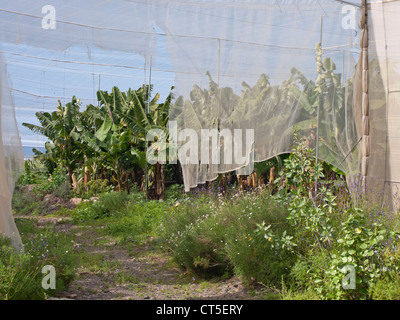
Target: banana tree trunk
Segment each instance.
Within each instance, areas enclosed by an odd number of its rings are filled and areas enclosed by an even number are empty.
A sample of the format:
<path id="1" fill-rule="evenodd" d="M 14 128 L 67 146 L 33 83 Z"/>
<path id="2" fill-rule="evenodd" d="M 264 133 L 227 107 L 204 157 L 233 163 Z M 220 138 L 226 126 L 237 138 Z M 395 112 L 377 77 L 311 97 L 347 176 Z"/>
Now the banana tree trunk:
<path id="1" fill-rule="evenodd" d="M 87 160 L 87 157 L 85 156 L 84 178 L 84 184 L 85 188 L 90 179 L 90 172 L 88 166 L 86 164 Z"/>
<path id="2" fill-rule="evenodd" d="M 157 199 L 164 199 L 165 197 L 165 164 L 161 164 L 157 162 L 155 166 L 155 179 L 156 185 L 155 183 L 156 189 L 156 195 Z"/>

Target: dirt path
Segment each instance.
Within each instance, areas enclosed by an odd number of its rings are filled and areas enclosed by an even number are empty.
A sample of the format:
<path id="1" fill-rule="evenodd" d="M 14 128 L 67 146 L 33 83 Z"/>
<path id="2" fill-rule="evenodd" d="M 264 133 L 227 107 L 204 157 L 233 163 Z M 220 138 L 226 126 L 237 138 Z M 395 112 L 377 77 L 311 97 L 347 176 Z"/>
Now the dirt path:
<path id="1" fill-rule="evenodd" d="M 113 238 L 102 235 L 101 227 L 88 227 L 75 225 L 63 218 L 42 217 L 38 219 L 39 224 L 54 223 L 57 231 L 76 234 L 75 247 L 80 257 L 80 265 L 77 271 L 77 276 L 69 287 L 68 291 L 61 294 L 57 299 L 96 300 L 111 300 L 116 299 L 129 300 L 154 299 L 158 300 L 217 299 L 231 300 L 242 299 L 265 299 L 267 293 L 261 288 L 257 290 L 250 290 L 243 285 L 240 280 L 235 278 L 227 280 L 211 280 L 197 279 L 192 275 L 184 273 L 175 266 L 170 257 L 152 245 L 151 240 L 147 244 L 135 245 L 120 245 Z"/>

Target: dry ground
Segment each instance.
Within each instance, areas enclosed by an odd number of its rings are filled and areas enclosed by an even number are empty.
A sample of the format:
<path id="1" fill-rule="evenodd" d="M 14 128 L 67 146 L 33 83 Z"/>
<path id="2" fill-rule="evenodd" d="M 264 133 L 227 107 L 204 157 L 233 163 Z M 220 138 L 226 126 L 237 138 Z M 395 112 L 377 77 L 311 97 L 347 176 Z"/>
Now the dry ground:
<path id="1" fill-rule="evenodd" d="M 75 235 L 74 246 L 80 258 L 80 264 L 77 271 L 77 276 L 66 292 L 61 293 L 56 299 L 97 300 L 112 300 L 116 299 L 129 300 L 154 299 L 159 300 L 176 300 L 199 299 L 215 300 L 260 299 L 276 298 L 272 293 L 264 288 L 250 288 L 243 285 L 239 279 L 233 278 L 226 280 L 217 279 L 207 280 L 198 278 L 177 268 L 169 256 L 155 246 L 152 239 L 148 239 L 146 244 L 119 244 L 113 237 L 105 236 L 101 231 L 102 226 L 90 227 L 74 225 L 66 218 L 59 218 L 42 216 L 33 218 L 38 220 L 39 226 L 48 223 L 54 223 L 58 232 L 71 233 Z"/>

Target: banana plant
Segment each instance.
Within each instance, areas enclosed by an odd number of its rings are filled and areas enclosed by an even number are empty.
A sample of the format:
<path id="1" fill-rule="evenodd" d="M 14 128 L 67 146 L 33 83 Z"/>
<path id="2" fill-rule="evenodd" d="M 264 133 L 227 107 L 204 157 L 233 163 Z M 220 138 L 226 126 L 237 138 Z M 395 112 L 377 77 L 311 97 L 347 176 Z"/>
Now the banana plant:
<path id="1" fill-rule="evenodd" d="M 71 186 L 75 183 L 73 173 L 76 168 L 83 160 L 83 154 L 76 142 L 77 135 L 80 128 L 79 123 L 80 122 L 75 120 L 79 117 L 80 101 L 74 96 L 71 101 L 64 106 L 58 101 L 57 111 L 53 111 L 52 113 L 44 112 L 38 112 L 35 114 L 40 124 L 40 125 L 25 123 L 21 124 L 36 133 L 44 135 L 53 146 L 46 144 L 47 155 L 43 154 L 38 154 L 36 157 L 45 161 L 56 161 L 54 157 L 57 157 L 57 166 L 65 167 Z"/>
<path id="2" fill-rule="evenodd" d="M 318 43 L 316 47 L 316 63 L 318 75 L 315 80 L 310 80 L 296 68 L 292 68 L 289 77 L 280 84 L 271 85 L 268 75 L 262 74 L 253 88 L 243 81 L 241 96 L 236 95 L 231 88 L 221 88 L 212 79 L 209 73 L 210 82 L 209 89 L 202 89 L 196 84 L 190 94 L 190 99 L 184 101 L 183 97 L 178 98 L 173 108 L 181 112 L 180 116 L 175 117 L 180 120 L 180 126 L 194 129 L 215 128 L 217 122 L 219 130 L 223 127 L 244 129 L 251 128 L 255 130 L 257 136 L 263 138 L 263 144 L 256 144 L 255 153 L 268 158 L 276 155 L 269 150 L 278 150 L 283 144 L 288 146 L 292 140 L 294 129 L 300 131 L 308 141 L 310 147 L 314 147 L 318 140 L 321 156 L 326 160 L 338 165 L 337 159 L 345 159 L 347 163 L 343 168 L 353 166 L 353 160 L 348 156 L 356 142 L 356 132 L 351 110 L 352 80 L 348 80 L 346 84 L 341 83 L 341 74 L 335 72 L 336 66 L 331 58 L 323 58 L 322 46 Z"/>
<path id="3" fill-rule="evenodd" d="M 122 177 L 130 172 L 135 164 L 144 170 L 147 166 L 146 155 L 147 148 L 164 148 L 164 150 L 157 150 L 165 152 L 168 145 L 154 142 L 148 147 L 147 134 L 151 129 L 159 129 L 168 137 L 167 125 L 169 114 L 169 108 L 172 98 L 171 94 L 164 103 L 158 104 L 159 96 L 157 93 L 150 101 L 151 86 L 145 86 L 135 90 L 130 89 L 126 92 L 122 92 L 116 87 L 113 88 L 111 94 L 103 91 L 98 91 L 98 97 L 100 100 L 104 116 L 102 124 L 96 132 L 95 137 L 101 142 L 100 146 L 103 146 L 101 154 L 104 162 L 109 168 L 114 168 L 115 174 L 115 179 L 118 184 L 118 188 L 121 188 L 122 182 Z M 149 172 L 152 177 L 149 182 L 149 193 L 150 197 L 163 198 L 165 191 L 165 165 L 157 162 L 154 166 L 150 166 Z"/>

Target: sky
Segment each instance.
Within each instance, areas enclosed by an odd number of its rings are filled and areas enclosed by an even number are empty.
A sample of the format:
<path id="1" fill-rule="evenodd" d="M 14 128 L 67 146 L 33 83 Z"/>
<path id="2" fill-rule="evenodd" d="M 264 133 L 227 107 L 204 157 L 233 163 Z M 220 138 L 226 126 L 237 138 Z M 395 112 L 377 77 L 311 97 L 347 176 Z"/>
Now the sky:
<path id="1" fill-rule="evenodd" d="M 14 100 L 16 118 L 25 154 L 29 154 L 32 147 L 43 147 L 47 139 L 22 126 L 23 122 L 38 124 L 34 113 L 41 111 L 50 112 L 56 110 L 59 99 L 63 105 L 69 102 L 74 95 L 81 100 L 81 107 L 84 111 L 86 105 L 91 104 L 97 105 L 96 93 L 98 89 L 110 91 L 114 85 L 124 91 L 130 88 L 137 89 L 143 84 L 148 84 L 151 76 L 155 91 L 160 94 L 160 101 L 165 100 L 174 84 L 174 74 L 166 48 L 165 37 L 159 36 L 157 51 L 164 53 L 159 58 L 146 61 L 142 55 L 132 53 L 105 51 L 95 47 L 77 46 L 70 47 L 62 53 L 16 44 L 0 43 L 0 49 L 7 62 L 7 71 Z"/>
<path id="2" fill-rule="evenodd" d="M 209 70 L 215 81 L 221 78 L 221 85 L 231 86 L 240 95 L 242 80 L 253 86 L 260 74 L 264 72 L 277 82 L 288 78 L 290 67 L 299 66 L 301 72 L 308 72 L 309 77 L 315 76 L 315 45 L 322 29 L 324 45 L 347 45 L 352 41 L 357 42 L 355 34 L 349 30 L 349 37 L 343 38 L 344 30 L 340 27 L 342 5 L 332 0 L 277 1 L 268 0 L 236 1 L 236 4 L 222 1 L 155 1 L 156 7 L 147 6 L 148 1 L 134 0 L 117 1 L 105 0 L 101 2 L 93 0 L 82 1 L 71 0 L 67 3 L 60 0 L 37 0 L 28 4 L 22 0 L 0 3 L 0 53 L 5 60 L 14 102 L 17 121 L 23 147 L 43 147 L 46 139 L 21 126 L 23 122 L 36 123 L 35 111 L 55 111 L 59 99 L 63 105 L 68 103 L 74 95 L 82 101 L 82 110 L 88 104 L 97 104 L 96 93 L 98 89 L 110 91 L 113 86 L 117 86 L 123 91 L 129 88 L 139 88 L 142 84 L 152 82 L 155 91 L 161 94 L 161 101 L 169 94 L 171 86 L 176 86 L 187 95 L 195 83 L 208 88 L 208 78 L 204 73 Z M 53 3 L 56 14 L 57 26 L 55 30 L 46 29 L 46 12 L 42 8 Z M 339 49 L 324 53 L 334 58 L 340 73 L 343 56 Z M 300 11 L 293 11 L 293 16 L 286 14 L 281 5 L 287 5 L 289 9 L 303 3 Z M 324 16 L 329 9 L 334 11 L 333 19 Z M 320 25 L 320 15 L 324 17 L 324 24 Z M 173 36 L 167 41 L 166 33 Z M 111 51 L 112 46 L 120 49 Z M 348 53 L 356 58 L 356 53 Z M 88 46 L 81 43 L 93 43 Z"/>

